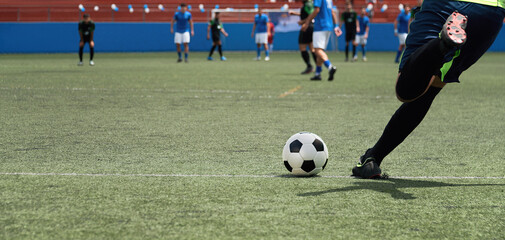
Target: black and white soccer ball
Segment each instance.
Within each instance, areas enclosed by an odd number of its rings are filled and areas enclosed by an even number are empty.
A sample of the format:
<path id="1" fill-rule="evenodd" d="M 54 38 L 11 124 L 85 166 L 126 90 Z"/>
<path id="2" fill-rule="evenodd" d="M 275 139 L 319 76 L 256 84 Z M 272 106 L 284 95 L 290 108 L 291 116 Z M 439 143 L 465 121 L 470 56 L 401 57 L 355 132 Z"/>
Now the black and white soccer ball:
<path id="1" fill-rule="evenodd" d="M 326 145 L 322 139 L 318 135 L 308 132 L 300 132 L 290 137 L 283 148 L 283 158 L 284 164 L 288 171 L 295 175 L 302 176 L 308 176 L 315 175 L 322 171 L 326 167 L 328 160 L 328 150 Z"/>

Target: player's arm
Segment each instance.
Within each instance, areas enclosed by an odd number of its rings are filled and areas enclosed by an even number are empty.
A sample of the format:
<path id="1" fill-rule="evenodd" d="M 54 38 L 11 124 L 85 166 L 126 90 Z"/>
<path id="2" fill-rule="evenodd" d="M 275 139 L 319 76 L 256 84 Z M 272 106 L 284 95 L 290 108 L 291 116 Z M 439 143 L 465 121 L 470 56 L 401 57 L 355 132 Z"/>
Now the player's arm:
<path id="1" fill-rule="evenodd" d="M 225 30 L 222 24 L 221 26 L 221 31 L 225 37 L 228 37 L 228 34 Z"/>
<path id="2" fill-rule="evenodd" d="M 252 30 L 251 37 L 254 38 L 254 35 L 256 27 L 256 22 L 254 22 Z"/>
<path id="3" fill-rule="evenodd" d="M 305 21 L 302 26 L 301 30 L 304 31 L 309 27 L 310 22 L 312 22 L 312 21 L 317 15 L 320 11 L 320 8 L 318 7 L 314 7 L 314 11 L 305 19 Z"/>
<path id="4" fill-rule="evenodd" d="M 300 16 L 302 14 L 300 12 L 294 11 L 289 11 L 289 15 L 291 15 Z"/>
<path id="5" fill-rule="evenodd" d="M 191 36 L 194 36 L 194 24 L 192 18 L 190 19 L 189 20 L 191 32 Z"/>
<path id="6" fill-rule="evenodd" d="M 367 24 L 365 31 L 365 33 L 364 38 L 367 39 L 369 34 L 369 25 Z"/>
<path id="7" fill-rule="evenodd" d="M 269 36 L 270 37 L 272 32 L 271 31 L 271 27 L 268 21 L 267 24 L 267 36 Z"/>
<path id="8" fill-rule="evenodd" d="M 211 39 L 210 38 L 210 35 L 211 25 L 209 22 L 207 29 L 207 40 Z"/>
<path id="9" fill-rule="evenodd" d="M 81 23 L 79 23 L 78 26 L 78 30 L 80 38 L 80 42 L 84 41 L 83 40 L 83 36 Z"/>
<path id="10" fill-rule="evenodd" d="M 398 31 L 397 27 L 398 23 L 398 19 L 399 18 L 395 19 L 394 24 L 394 32 L 395 36 L 398 36 Z"/>
<path id="11" fill-rule="evenodd" d="M 332 17 L 333 21 L 335 28 L 334 26 L 334 31 L 337 37 L 341 36 L 342 34 L 342 32 L 339 25 L 339 21 L 336 11 L 332 10 Z"/>
<path id="12" fill-rule="evenodd" d="M 90 30 L 90 40 L 92 43 L 93 40 L 95 28 L 95 24 L 93 22 Z"/>
<path id="13" fill-rule="evenodd" d="M 170 26 L 170 31 L 172 35 L 174 32 L 175 17 L 174 15 L 174 18 L 172 18 Z"/>
<path id="14" fill-rule="evenodd" d="M 358 18 L 356 18 L 356 32 L 360 32 L 360 26 Z"/>

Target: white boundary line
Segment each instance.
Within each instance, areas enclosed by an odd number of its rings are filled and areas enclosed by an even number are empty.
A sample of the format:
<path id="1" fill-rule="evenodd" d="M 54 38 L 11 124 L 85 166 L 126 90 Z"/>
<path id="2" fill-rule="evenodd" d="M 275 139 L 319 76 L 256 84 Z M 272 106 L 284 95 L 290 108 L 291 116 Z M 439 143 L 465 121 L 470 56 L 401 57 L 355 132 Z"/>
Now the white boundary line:
<path id="1" fill-rule="evenodd" d="M 192 174 L 117 174 L 95 173 L 40 173 L 18 172 L 0 172 L 0 175 L 6 176 L 7 175 L 30 176 L 76 176 L 99 177 L 204 177 L 227 178 L 282 178 L 290 175 L 236 175 L 224 174 L 220 175 Z M 468 177 L 446 176 L 390 176 L 390 178 L 397 179 L 505 179 L 505 177 Z M 325 178 L 351 178 L 353 177 L 347 176 L 319 176 Z"/>

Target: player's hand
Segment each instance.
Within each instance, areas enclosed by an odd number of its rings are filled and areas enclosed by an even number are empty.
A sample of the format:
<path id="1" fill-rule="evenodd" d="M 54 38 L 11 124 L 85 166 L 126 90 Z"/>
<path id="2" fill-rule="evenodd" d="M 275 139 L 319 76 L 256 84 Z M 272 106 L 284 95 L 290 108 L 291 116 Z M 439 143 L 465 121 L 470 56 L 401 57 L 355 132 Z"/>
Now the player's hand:
<path id="1" fill-rule="evenodd" d="M 228 33 L 227 34 L 226 32 L 222 34 L 226 37 L 230 36 L 228 34 Z"/>
<path id="2" fill-rule="evenodd" d="M 304 22 L 301 28 L 301 31 L 306 31 L 309 25 L 306 21 L 305 24 Z"/>
<path id="3" fill-rule="evenodd" d="M 251 36 L 251 38 L 254 38 L 254 33 L 252 33 Z"/>
<path id="4" fill-rule="evenodd" d="M 207 35 L 207 40 L 210 40 L 210 35 Z"/>
<path id="5" fill-rule="evenodd" d="M 170 30 L 171 34 L 174 34 L 174 30 L 172 29 Z"/>
<path id="6" fill-rule="evenodd" d="M 303 25 L 305 21 L 303 20 L 299 20 L 298 23 L 301 27 Z"/>
<path id="7" fill-rule="evenodd" d="M 334 30 L 335 33 L 337 37 L 340 37 L 342 34 L 343 33 L 341 29 L 339 28 L 341 27 L 336 27 Z"/>
<path id="8" fill-rule="evenodd" d="M 194 31 L 192 30 L 191 32 L 191 36 L 194 36 Z"/>
<path id="9" fill-rule="evenodd" d="M 365 32 L 364 39 L 367 39 L 368 38 L 368 34 L 366 33 Z"/>

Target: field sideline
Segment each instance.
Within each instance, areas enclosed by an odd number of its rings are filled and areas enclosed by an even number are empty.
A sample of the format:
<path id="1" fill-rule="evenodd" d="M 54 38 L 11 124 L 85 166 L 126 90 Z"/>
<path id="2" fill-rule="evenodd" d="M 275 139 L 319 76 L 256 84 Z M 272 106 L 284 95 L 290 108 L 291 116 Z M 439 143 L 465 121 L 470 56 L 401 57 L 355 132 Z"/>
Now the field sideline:
<path id="1" fill-rule="evenodd" d="M 330 58 L 338 68 L 335 81 L 312 82 L 300 74 L 304 67 L 298 52 L 273 52 L 269 63 L 253 61 L 254 53 L 225 52 L 228 62 L 206 61 L 206 53 L 190 53 L 190 63 L 175 63 L 176 53 L 96 53 L 95 66 L 77 67 L 77 54 L 0 55 L 0 180 L 0 239 L 322 239 L 505 239 L 505 168 L 503 164 L 505 144 L 505 111 L 503 53 L 489 53 L 461 77 L 462 84 L 449 84 L 437 98 L 424 121 L 405 142 L 386 158 L 382 167 L 392 178 L 378 181 L 349 178 L 350 170 L 361 154 L 377 140 L 388 120 L 400 104 L 394 95 L 394 84 L 398 66 L 393 63 L 394 53 L 368 53 L 368 62 L 344 63 L 342 53 L 331 53 Z M 289 177 L 281 161 L 282 147 L 289 136 L 300 131 L 311 131 L 322 137 L 328 146 L 330 156 L 327 168 L 318 177 L 306 178 Z"/>

